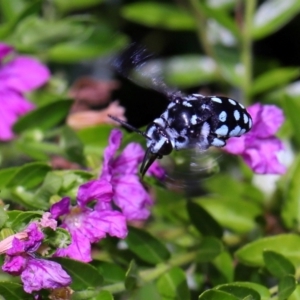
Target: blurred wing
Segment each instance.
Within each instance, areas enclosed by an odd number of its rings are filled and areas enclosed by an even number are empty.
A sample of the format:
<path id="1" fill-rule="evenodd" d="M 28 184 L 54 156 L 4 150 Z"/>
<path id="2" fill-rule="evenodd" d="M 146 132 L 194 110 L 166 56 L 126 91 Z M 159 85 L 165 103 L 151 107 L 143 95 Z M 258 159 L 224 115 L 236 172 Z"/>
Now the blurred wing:
<path id="1" fill-rule="evenodd" d="M 166 169 L 165 183 L 167 187 L 173 190 L 178 190 L 183 191 L 189 195 L 198 194 L 202 189 L 201 182 L 219 172 L 219 161 L 222 156 L 219 150 L 201 151 L 198 147 L 194 146 L 184 150 L 175 151 L 170 155 L 163 158 L 159 163 Z"/>
<path id="2" fill-rule="evenodd" d="M 113 60 L 112 65 L 117 72 L 123 76 L 128 78 L 132 81 L 144 87 L 150 88 L 155 90 L 167 96 L 171 100 L 178 95 L 181 95 L 181 92 L 166 85 L 162 78 L 162 64 L 161 60 L 153 59 L 153 54 L 151 53 L 141 45 L 134 43 L 132 43 L 121 53 Z"/>

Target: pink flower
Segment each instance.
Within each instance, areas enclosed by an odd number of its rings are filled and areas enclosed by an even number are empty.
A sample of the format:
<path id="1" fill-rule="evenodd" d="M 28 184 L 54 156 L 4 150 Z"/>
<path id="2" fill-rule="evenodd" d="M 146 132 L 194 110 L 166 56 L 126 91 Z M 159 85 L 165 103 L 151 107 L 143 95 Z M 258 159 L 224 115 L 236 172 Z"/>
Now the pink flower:
<path id="1" fill-rule="evenodd" d="M 262 174 L 281 174 L 285 173 L 286 169 L 278 160 L 278 154 L 283 148 L 283 144 L 279 139 L 275 137 L 275 134 L 278 130 L 284 121 L 283 111 L 274 105 L 262 105 L 258 103 L 251 106 L 247 109 L 253 120 L 253 127 L 248 133 L 238 138 L 232 138 L 228 140 L 227 145 L 223 148 L 228 152 L 237 155 L 241 155 L 246 163 L 255 173 Z"/>
<path id="2" fill-rule="evenodd" d="M 35 59 L 25 56 L 16 56 L 12 47 L 2 43 L 0 43 L 0 110 L 0 140 L 11 140 L 14 136 L 12 129 L 13 124 L 17 121 L 20 116 L 26 113 L 34 108 L 34 105 L 27 100 L 23 95 L 23 93 L 29 92 L 43 85 L 49 79 L 50 75 L 49 70 Z M 4 63 L 4 58 L 6 61 L 8 55 L 12 56 L 8 61 Z"/>
<path id="3" fill-rule="evenodd" d="M 122 132 L 116 129 L 111 132 L 109 139 L 109 144 L 104 152 L 104 157 L 102 173 L 99 179 L 105 179 L 111 183 L 113 188 L 113 202 L 117 205 L 128 220 L 142 220 L 148 218 L 149 214 L 150 214 L 149 209 L 153 202 L 149 194 L 141 183 L 138 174 L 138 165 L 142 162 L 145 152 L 139 144 L 135 143 L 131 143 L 127 145 L 120 155 L 116 156 L 116 153 L 120 146 L 122 138 Z M 149 172 L 155 173 L 160 176 L 164 173 L 155 163 L 150 167 Z"/>
<path id="4" fill-rule="evenodd" d="M 34 291 L 38 291 L 42 289 L 53 289 L 68 286 L 71 282 L 71 278 L 62 268 L 58 263 L 47 260 L 46 259 L 36 258 L 34 253 L 40 246 L 44 238 L 44 235 L 38 227 L 37 223 L 33 222 L 28 226 L 24 232 L 26 234 L 26 238 L 19 239 L 20 234 L 16 235 L 11 241 L 11 237 L 6 238 L 10 241 L 10 246 L 6 251 L 5 261 L 2 267 L 2 270 L 14 276 L 21 276 L 21 279 L 24 285 L 24 289 L 27 293 L 31 293 Z"/>
<path id="5" fill-rule="evenodd" d="M 72 243 L 66 248 L 58 249 L 55 255 L 58 256 L 67 256 L 71 258 L 86 262 L 92 261 L 91 252 L 91 244 L 98 242 L 108 234 L 120 238 L 125 238 L 127 234 L 126 218 L 118 211 L 114 211 L 109 204 L 111 198 L 112 192 L 110 184 L 103 180 L 98 180 L 89 182 L 79 187 L 78 196 L 78 205 L 72 207 L 70 204 L 70 199 L 66 197 L 51 207 L 51 213 L 54 218 L 60 217 L 62 221 L 61 227 L 64 228 L 70 232 L 72 239 Z M 87 206 L 92 200 L 96 200 L 96 204 L 93 209 Z"/>

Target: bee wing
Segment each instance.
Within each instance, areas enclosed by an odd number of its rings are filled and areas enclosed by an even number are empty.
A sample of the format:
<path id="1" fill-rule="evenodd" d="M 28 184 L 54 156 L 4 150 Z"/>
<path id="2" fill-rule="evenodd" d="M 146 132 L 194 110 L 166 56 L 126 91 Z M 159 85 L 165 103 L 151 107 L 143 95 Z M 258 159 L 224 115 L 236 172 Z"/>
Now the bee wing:
<path id="1" fill-rule="evenodd" d="M 181 92 L 174 88 L 169 87 L 163 80 L 162 71 L 162 62 L 158 59 L 154 59 L 154 55 L 142 46 L 136 43 L 132 43 L 122 52 L 113 59 L 112 64 L 113 68 L 121 75 L 128 78 L 132 81 L 144 87 L 153 89 L 167 96 L 170 101 L 177 96 L 181 96 Z"/>
<path id="2" fill-rule="evenodd" d="M 175 151 L 170 155 L 163 158 L 160 164 L 166 169 L 165 182 L 167 187 L 173 190 L 181 190 L 191 195 L 194 193 L 199 193 L 201 190 L 201 182 L 219 172 L 219 161 L 223 154 L 219 151 L 209 150 L 211 151 L 200 150 L 198 146 L 195 144 L 184 150 Z"/>

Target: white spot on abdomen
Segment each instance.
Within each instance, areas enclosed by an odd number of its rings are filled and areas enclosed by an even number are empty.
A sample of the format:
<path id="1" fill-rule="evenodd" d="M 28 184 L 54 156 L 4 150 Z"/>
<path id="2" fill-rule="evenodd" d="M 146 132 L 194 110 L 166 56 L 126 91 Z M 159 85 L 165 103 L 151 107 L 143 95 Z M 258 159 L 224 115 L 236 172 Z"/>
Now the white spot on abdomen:
<path id="1" fill-rule="evenodd" d="M 228 99 L 228 100 L 232 105 L 236 105 L 236 101 L 232 100 L 233 99 Z"/>
<path id="2" fill-rule="evenodd" d="M 219 116 L 219 120 L 222 122 L 225 122 L 227 118 L 227 113 L 224 111 L 222 111 Z"/>
<path id="3" fill-rule="evenodd" d="M 228 126 L 224 125 L 223 125 L 215 131 L 215 134 L 222 136 L 226 136 L 228 133 Z"/>
<path id="4" fill-rule="evenodd" d="M 220 98 L 216 97 L 212 97 L 211 100 L 215 102 L 222 103 L 222 100 Z"/>
<path id="5" fill-rule="evenodd" d="M 237 122 L 240 118 L 240 112 L 237 110 L 235 110 L 234 113 L 234 117 Z"/>
<path id="6" fill-rule="evenodd" d="M 212 145 L 216 147 L 223 147 L 225 145 L 225 141 L 222 140 L 217 138 L 214 138 L 214 139 L 211 144 Z"/>
<path id="7" fill-rule="evenodd" d="M 230 137 L 239 136 L 241 131 L 241 127 L 240 126 L 236 126 L 229 134 Z"/>
<path id="8" fill-rule="evenodd" d="M 244 113 L 243 115 L 244 123 L 247 124 L 249 120 L 249 117 Z"/>

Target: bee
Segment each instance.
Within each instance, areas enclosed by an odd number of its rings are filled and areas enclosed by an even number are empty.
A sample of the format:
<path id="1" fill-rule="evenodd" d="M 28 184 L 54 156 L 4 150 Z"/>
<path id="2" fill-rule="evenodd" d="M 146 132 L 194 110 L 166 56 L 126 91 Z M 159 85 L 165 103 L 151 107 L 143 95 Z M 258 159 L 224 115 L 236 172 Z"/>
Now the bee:
<path id="1" fill-rule="evenodd" d="M 207 149 L 212 146 L 217 147 L 225 147 L 227 139 L 234 137 L 239 137 L 249 131 L 252 126 L 252 118 L 243 105 L 237 101 L 227 97 L 221 96 L 206 96 L 199 94 L 184 95 L 182 92 L 169 88 L 159 77 L 150 79 L 154 88 L 165 94 L 170 102 L 164 112 L 150 123 L 144 132 L 117 118 L 110 115 L 109 117 L 131 130 L 136 132 L 146 138 L 146 142 L 147 148 L 140 168 L 140 172 L 143 177 L 154 161 L 168 155 L 174 150 L 180 150 L 195 147 L 202 151 Z M 130 68 L 139 68 L 145 64 L 149 57 L 148 51 L 134 44 L 128 48 L 114 61 L 113 66 L 122 74 L 126 74 Z"/>

